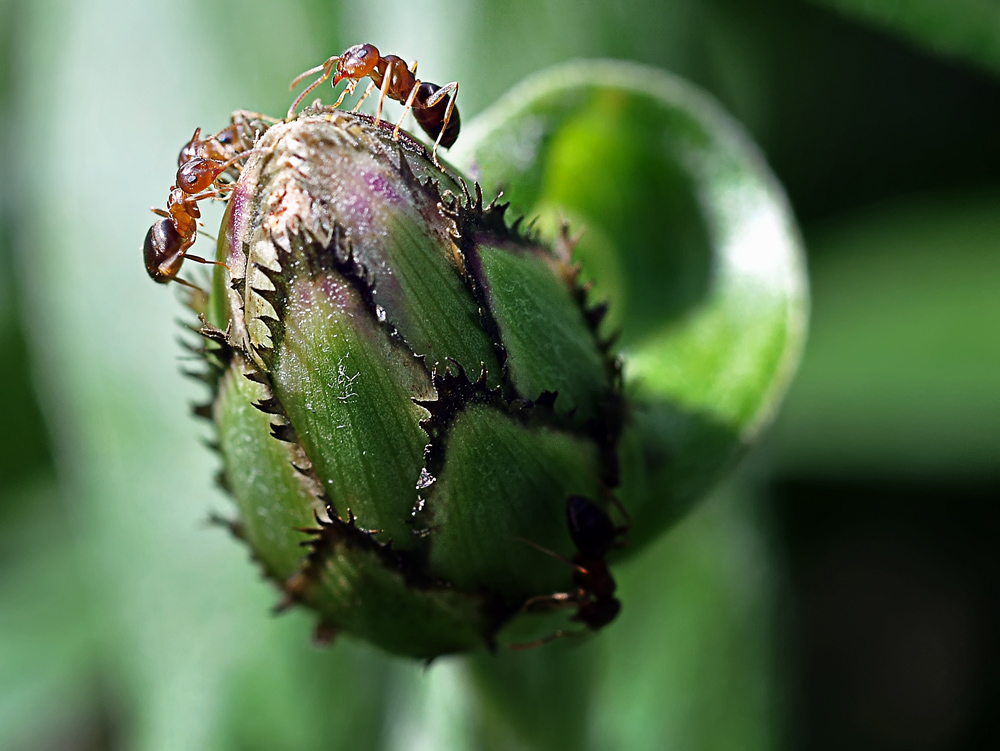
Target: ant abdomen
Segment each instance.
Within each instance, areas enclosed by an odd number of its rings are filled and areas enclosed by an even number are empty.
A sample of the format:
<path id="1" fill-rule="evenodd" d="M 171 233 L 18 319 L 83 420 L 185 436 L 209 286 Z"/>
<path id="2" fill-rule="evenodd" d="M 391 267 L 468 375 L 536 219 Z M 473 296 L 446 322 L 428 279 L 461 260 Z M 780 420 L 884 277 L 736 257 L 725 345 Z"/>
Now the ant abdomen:
<path id="1" fill-rule="evenodd" d="M 621 611 L 621 604 L 619 600 L 609 595 L 609 596 L 597 599 L 581 606 L 578 611 L 571 619 L 584 624 L 592 630 L 598 630 L 613 622 Z"/>
<path id="2" fill-rule="evenodd" d="M 173 279 L 177 274 L 184 260 L 184 256 L 181 250 L 183 239 L 174 227 L 173 223 L 170 219 L 164 218 L 154 223 L 149 230 L 144 241 L 143 249 L 145 266 L 149 276 L 156 282 L 165 284 Z"/>
<path id="3" fill-rule="evenodd" d="M 450 118 L 446 118 L 448 107 L 448 98 L 443 98 L 430 107 L 425 106 L 425 102 L 434 94 L 442 88 L 438 85 L 428 82 L 422 82 L 416 96 L 416 101 L 419 106 L 415 106 L 412 111 L 415 119 L 423 130 L 432 138 L 437 139 L 440 134 L 439 145 L 449 149 L 456 141 L 458 137 L 461 123 L 458 109 L 453 107 Z"/>

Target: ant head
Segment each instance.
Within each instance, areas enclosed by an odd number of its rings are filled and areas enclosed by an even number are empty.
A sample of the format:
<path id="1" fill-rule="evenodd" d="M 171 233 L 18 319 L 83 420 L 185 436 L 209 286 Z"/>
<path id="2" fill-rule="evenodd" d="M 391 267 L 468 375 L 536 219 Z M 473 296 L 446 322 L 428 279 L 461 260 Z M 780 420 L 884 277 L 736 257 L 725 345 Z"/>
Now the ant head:
<path id="1" fill-rule="evenodd" d="M 144 261 L 147 272 L 152 279 L 156 282 L 165 284 L 173 279 L 177 274 L 183 262 L 183 255 L 179 252 L 183 240 L 169 219 L 161 219 L 152 225 L 146 235 L 143 247 Z"/>
<path id="2" fill-rule="evenodd" d="M 176 186 L 186 193 L 193 194 L 205 190 L 211 186 L 222 171 L 220 167 L 225 166 L 216 161 L 202 158 L 194 158 L 183 164 L 179 169 L 176 175 Z"/>
<path id="3" fill-rule="evenodd" d="M 380 58 L 380 53 L 374 45 L 368 44 L 360 44 L 351 47 L 342 54 L 338 61 L 336 74 L 333 80 L 334 87 L 342 80 L 348 79 L 356 81 L 370 74 Z"/>

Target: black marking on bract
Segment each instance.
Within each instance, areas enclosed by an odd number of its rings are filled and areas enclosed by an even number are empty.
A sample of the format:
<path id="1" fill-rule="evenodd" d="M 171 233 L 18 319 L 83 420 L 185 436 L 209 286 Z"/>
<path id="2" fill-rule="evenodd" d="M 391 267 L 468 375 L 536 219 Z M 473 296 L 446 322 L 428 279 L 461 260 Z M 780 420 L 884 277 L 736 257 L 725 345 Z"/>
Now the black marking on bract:
<path id="1" fill-rule="evenodd" d="M 281 441 L 289 443 L 298 443 L 298 436 L 293 426 L 289 423 L 274 425 L 272 424 L 270 432 L 273 437 Z"/>
<path id="2" fill-rule="evenodd" d="M 252 406 L 262 412 L 269 415 L 276 415 L 285 416 L 283 408 L 280 402 L 273 394 L 272 397 L 261 399 L 257 402 L 253 402 Z"/>
<path id="3" fill-rule="evenodd" d="M 210 526 L 220 527 L 225 529 L 236 539 L 242 541 L 246 541 L 245 531 L 242 523 L 238 520 L 228 518 L 215 512 L 211 512 L 208 517 L 207 521 Z"/>
<path id="4" fill-rule="evenodd" d="M 224 469 L 220 469 L 216 474 L 214 478 L 217 486 L 224 491 L 231 494 L 232 490 L 228 477 Z"/>
<path id="5" fill-rule="evenodd" d="M 436 400 L 413 400 L 428 411 L 430 415 L 419 423 L 430 439 L 424 449 L 424 465 L 422 472 L 436 479 L 444 469 L 448 439 L 454 420 L 467 408 L 474 405 L 486 406 L 533 428 L 543 426 L 566 432 L 577 431 L 570 416 L 559 415 L 552 409 L 558 395 L 552 392 L 544 392 L 534 401 L 518 397 L 509 399 L 504 395 L 502 387 L 489 388 L 484 368 L 473 382 L 459 363 L 454 362 L 443 372 L 436 371 L 431 378 L 437 394 Z M 425 504 L 417 506 L 413 514 L 415 529 L 433 529 L 433 498 L 434 486 L 429 486 Z"/>
<path id="6" fill-rule="evenodd" d="M 438 476 L 443 468 L 446 451 L 446 441 L 452 423 L 458 414 L 472 404 L 489 405 L 506 413 L 510 407 L 499 388 L 489 388 L 485 368 L 481 370 L 476 382 L 471 381 L 460 363 L 453 361 L 443 372 L 435 371 L 432 375 L 432 382 L 438 397 L 432 400 L 413 400 L 431 414 L 419 423 L 428 435 L 429 442 L 425 448 L 425 465 L 422 471 L 434 477 Z"/>
<path id="7" fill-rule="evenodd" d="M 287 295 L 284 290 L 279 288 L 270 290 L 259 287 L 251 287 L 251 291 L 269 304 L 276 312 L 282 310 L 286 303 Z M 264 320 L 266 316 L 259 316 L 257 320 Z M 277 319 L 272 320 L 277 323 Z"/>
<path id="8" fill-rule="evenodd" d="M 221 453 L 221 447 L 217 439 L 210 438 L 206 437 L 202 437 L 198 439 L 204 446 L 215 453 Z"/>
<path id="9" fill-rule="evenodd" d="M 256 368 L 244 372 L 243 375 L 249 381 L 270 387 L 270 381 L 262 371 Z"/>
<path id="10" fill-rule="evenodd" d="M 397 157 L 398 159 L 397 170 L 405 185 L 412 190 L 425 189 L 428 187 L 426 183 L 421 183 L 419 179 L 414 172 L 408 160 L 402 147 L 397 147 Z M 430 177 L 427 181 L 430 182 Z"/>
<path id="11" fill-rule="evenodd" d="M 430 577 L 412 560 L 394 549 L 390 543 L 382 543 L 375 539 L 374 532 L 359 527 L 354 516 L 350 512 L 347 521 L 331 513 L 331 521 L 327 522 L 316 517 L 316 527 L 296 530 L 312 536 L 301 544 L 309 551 L 299 572 L 289 579 L 284 588 L 288 594 L 298 601 L 308 596 L 308 586 L 319 579 L 329 556 L 334 555 L 340 546 L 372 552 L 388 570 L 397 572 L 403 577 L 407 587 L 430 588 L 451 588 L 448 583 Z"/>
<path id="12" fill-rule="evenodd" d="M 311 589 L 319 584 L 326 564 L 342 548 L 370 551 L 386 569 L 399 573 L 406 588 L 427 591 L 455 591 L 454 586 L 449 582 L 429 576 L 422 565 L 410 556 L 395 551 L 389 543 L 379 543 L 370 532 L 357 527 L 353 514 L 346 520 L 333 516 L 329 523 L 316 517 L 316 527 L 296 530 L 312 536 L 301 544 L 308 552 L 299 571 L 283 584 L 284 599 L 281 604 L 301 603 L 308 606 L 313 605 Z M 466 593 L 471 597 L 481 597 L 483 610 L 491 625 L 487 633 L 482 636 L 486 644 L 495 646 L 495 632 L 514 612 L 496 596 L 488 592 Z M 340 626 L 324 614 L 321 622 L 336 632 Z"/>
<path id="13" fill-rule="evenodd" d="M 482 203 L 482 193 L 480 185 L 475 183 L 475 198 L 470 194 L 467 183 L 463 179 L 461 183 L 466 199 L 464 205 L 457 196 L 450 195 L 450 200 L 442 200 L 439 205 L 442 213 L 451 218 L 455 225 L 455 242 L 462 256 L 465 273 L 465 281 L 478 305 L 480 324 L 490 341 L 501 370 L 502 382 L 507 392 L 514 392 L 509 380 L 506 367 L 508 355 L 500 333 L 499 325 L 491 309 L 488 291 L 477 246 L 479 238 L 488 235 L 506 240 L 511 237 L 504 218 L 508 204 L 497 204 L 496 199 L 484 209 Z"/>
<path id="14" fill-rule="evenodd" d="M 210 402 L 192 406 L 192 411 L 196 416 L 212 419 L 212 405 L 217 397 L 219 381 L 232 362 L 234 351 L 229 342 L 228 333 L 207 322 L 204 315 L 199 315 L 199 325 L 193 325 L 181 322 L 182 327 L 197 334 L 204 339 L 204 343 L 199 346 L 182 341 L 182 345 L 201 359 L 204 371 L 182 370 L 184 374 L 207 385 L 210 391 Z"/>
<path id="15" fill-rule="evenodd" d="M 210 421 L 214 420 L 213 410 L 214 406 L 213 402 L 209 402 L 202 404 L 197 404 L 192 406 L 192 413 L 196 416 Z"/>

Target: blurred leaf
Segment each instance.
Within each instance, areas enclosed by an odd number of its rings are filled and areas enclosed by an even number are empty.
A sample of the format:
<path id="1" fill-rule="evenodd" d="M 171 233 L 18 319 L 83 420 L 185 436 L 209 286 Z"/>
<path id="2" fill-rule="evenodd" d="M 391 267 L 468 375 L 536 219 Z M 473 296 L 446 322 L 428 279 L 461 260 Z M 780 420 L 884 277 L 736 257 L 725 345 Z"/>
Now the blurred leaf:
<path id="1" fill-rule="evenodd" d="M 488 196 L 501 189 L 518 213 L 539 214 L 550 233 L 560 217 L 584 232 L 575 252 L 595 286 L 595 298 L 612 300 L 607 331 L 620 327 L 627 389 L 641 404 L 625 437 L 623 498 L 634 516 L 633 549 L 653 538 L 702 495 L 771 418 L 794 370 L 805 326 L 806 290 L 799 239 L 783 193 L 746 135 L 706 95 L 660 70 L 608 61 L 573 63 L 531 77 L 469 125 L 456 147 L 453 159 L 481 182 Z"/>
<path id="2" fill-rule="evenodd" d="M 1000 5 L 993 0 L 811 0 L 849 15 L 890 30 L 938 53 L 970 61 L 995 73 L 1000 73 Z"/>
<path id="3" fill-rule="evenodd" d="M 4 524 L 0 528 L 0 744 L 5 748 L 27 748 L 36 737 L 44 737 L 64 725 L 73 724 L 95 709 L 93 693 L 97 667 L 93 658 L 95 637 L 94 623 L 79 574 L 79 554 L 52 478 L 45 482 L 23 488 L 16 493 L 6 492 Z"/>
<path id="4" fill-rule="evenodd" d="M 602 677 L 595 672 L 596 660 L 601 655 L 600 646 L 590 639 L 583 645 L 572 639 L 564 639 L 543 647 L 522 651 L 502 650 L 495 654 L 478 654 L 469 658 L 472 676 L 480 696 L 477 730 L 481 738 L 475 747 L 495 751 L 510 749 L 584 749 L 592 730 L 590 721 L 594 686 Z"/>
<path id="5" fill-rule="evenodd" d="M 814 244 L 814 324 L 802 369 L 773 437 L 774 456 L 782 472 L 828 475 L 910 476 L 933 475 L 997 478 L 1000 447 L 1000 298 L 997 291 L 1000 278 L 1000 219 L 997 212 L 998 194 L 965 197 L 910 200 L 869 212 L 817 233 Z"/>
<path id="6" fill-rule="evenodd" d="M 3 430 L 0 434 L 0 519 L 6 507 L 25 496 L 16 492 L 19 485 L 51 472 L 52 459 L 45 428 L 30 376 L 26 344 L 13 303 L 12 285 L 6 284 L 3 253 L 0 248 L 0 357 L 4 366 L 0 371 L 0 389 L 4 402 Z"/>

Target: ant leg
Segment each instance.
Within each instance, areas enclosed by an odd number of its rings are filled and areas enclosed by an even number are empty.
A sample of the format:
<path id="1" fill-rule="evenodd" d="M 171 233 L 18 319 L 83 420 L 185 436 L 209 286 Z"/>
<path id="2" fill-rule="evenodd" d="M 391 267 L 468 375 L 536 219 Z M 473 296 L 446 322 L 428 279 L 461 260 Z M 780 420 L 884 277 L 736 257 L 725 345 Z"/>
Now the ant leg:
<path id="1" fill-rule="evenodd" d="M 571 631 L 559 630 L 547 636 L 532 642 L 512 644 L 507 645 L 508 648 L 514 650 L 525 650 L 540 647 L 558 639 L 570 637 L 575 638 L 587 635 L 588 631 L 583 630 Z"/>
<path id="2" fill-rule="evenodd" d="M 373 89 L 374 89 L 375 85 L 374 81 L 371 81 L 361 96 L 356 104 L 351 111 L 354 112 L 358 112 L 361 106 L 370 94 Z"/>
<path id="3" fill-rule="evenodd" d="M 185 280 L 179 277 L 174 276 L 169 280 L 177 283 L 196 291 L 197 293 L 205 294 L 204 290 L 196 285 Z"/>
<path id="4" fill-rule="evenodd" d="M 568 559 L 564 556 L 554 551 L 548 549 L 528 539 L 520 537 L 515 537 L 512 539 L 526 544 L 562 562 L 583 574 L 588 574 L 587 569 Z"/>
<path id="5" fill-rule="evenodd" d="M 447 127 L 453 112 L 459 86 L 458 82 L 453 81 L 445 85 L 431 95 L 425 103 L 424 107 L 432 107 L 442 100 L 444 96 L 450 94 L 449 103 L 443 121 L 441 129 L 435 141 L 432 151 L 432 159 L 434 163 L 439 169 L 443 169 L 437 159 L 437 151 L 439 147 L 441 139 Z"/>
<path id="6" fill-rule="evenodd" d="M 323 71 L 322 75 L 305 89 L 295 100 L 290 107 L 286 116 L 288 120 L 292 119 L 299 104 L 309 93 L 328 79 L 333 70 L 334 65 L 339 61 L 339 57 L 335 56 L 330 58 L 323 64 L 306 71 L 295 78 L 290 85 L 291 90 L 303 79 L 321 70 Z"/>
<path id="7" fill-rule="evenodd" d="M 418 61 L 416 60 L 415 59 L 409 69 L 411 74 L 415 75 L 416 74 L 418 65 Z"/>
<path id="8" fill-rule="evenodd" d="M 159 216 L 166 218 L 171 218 L 171 215 L 166 211 L 162 209 L 154 208 L 150 208 L 151 212 Z"/>
<path id="9" fill-rule="evenodd" d="M 421 84 L 422 83 L 416 78 L 408 97 L 405 102 L 402 114 L 393 131 L 393 136 L 394 140 L 398 140 L 399 132 L 401 126 L 407 115 L 411 110 L 417 93 Z"/>
<path id="10" fill-rule="evenodd" d="M 186 197 L 183 203 L 187 205 L 195 205 L 199 202 L 206 199 L 216 197 L 221 197 L 223 193 L 235 186 L 235 183 L 226 183 L 217 188 L 205 191 L 196 195 Z"/>
<path id="11" fill-rule="evenodd" d="M 231 116 L 231 121 L 229 125 L 223 128 L 205 140 L 206 142 L 219 139 L 224 134 L 228 133 L 235 139 L 237 135 L 236 132 L 236 128 L 237 124 Z"/>
<path id="12" fill-rule="evenodd" d="M 220 176 L 225 170 L 234 165 L 240 160 L 255 154 L 269 153 L 271 149 L 264 148 L 244 150 L 231 159 L 216 168 L 219 170 Z"/>
<path id="13" fill-rule="evenodd" d="M 356 82 L 352 80 L 349 80 L 347 85 L 332 107 L 332 109 L 338 109 L 345 98 L 347 96 L 355 91 Z"/>
<path id="14" fill-rule="evenodd" d="M 323 63 L 305 71 L 298 75 L 290 84 L 289 89 L 292 90 L 305 78 L 323 70 L 327 78 L 332 70 L 335 63 L 339 61 L 339 56 L 332 56 Z"/>
<path id="15" fill-rule="evenodd" d="M 226 263 L 218 261 L 210 260 L 197 256 L 191 254 L 185 253 L 184 256 L 185 259 L 208 265 L 220 266 L 224 268 L 228 271 L 231 271 Z"/>
<path id="16" fill-rule="evenodd" d="M 586 595 L 580 592 L 564 592 L 547 595 L 540 595 L 529 598 L 522 605 L 518 613 L 530 612 L 536 606 L 542 603 L 546 603 L 546 609 L 557 609 L 578 607 L 580 604 L 579 600 Z"/>
<path id="17" fill-rule="evenodd" d="M 380 120 L 382 112 L 392 76 L 392 68 L 390 64 L 383 77 L 383 81 L 380 90 L 380 95 L 375 118 L 376 122 Z"/>

